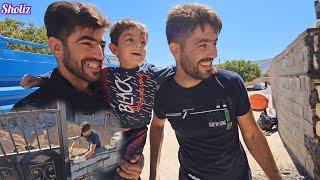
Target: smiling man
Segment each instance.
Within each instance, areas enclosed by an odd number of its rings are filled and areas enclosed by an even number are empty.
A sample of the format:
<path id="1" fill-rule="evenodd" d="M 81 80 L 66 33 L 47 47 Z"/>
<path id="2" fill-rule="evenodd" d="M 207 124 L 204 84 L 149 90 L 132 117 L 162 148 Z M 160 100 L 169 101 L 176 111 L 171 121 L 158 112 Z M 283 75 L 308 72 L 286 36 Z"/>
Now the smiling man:
<path id="1" fill-rule="evenodd" d="M 172 54 L 176 62 L 176 72 L 163 83 L 156 94 L 154 109 L 155 114 L 150 129 L 150 180 L 156 179 L 158 175 L 158 168 L 165 121 L 167 118 L 175 132 L 180 147 L 178 156 L 180 164 L 179 179 L 207 180 L 221 179 L 234 180 L 251 180 L 251 174 L 246 155 L 239 138 L 238 126 L 240 129 L 244 140 L 250 152 L 270 179 L 281 179 L 281 177 L 265 138 L 255 121 L 251 110 L 247 92 L 242 79 L 239 75 L 231 71 L 219 70 L 217 74 L 211 75 L 212 63 L 217 56 L 217 41 L 222 25 L 221 21 L 213 9 L 203 5 L 195 4 L 186 4 L 171 9 L 168 16 L 166 30 L 167 39 Z"/>
<path id="2" fill-rule="evenodd" d="M 108 19 L 100 14 L 95 8 L 90 5 L 78 3 L 64 2 L 58 2 L 50 4 L 44 16 L 45 26 L 47 31 L 48 43 L 49 47 L 56 59 L 57 63 L 57 67 L 53 71 L 50 79 L 37 90 L 20 101 L 14 106 L 13 110 L 16 110 L 56 108 L 56 100 L 61 99 L 66 101 L 70 107 L 67 111 L 73 114 L 77 112 L 84 112 L 96 110 L 107 107 L 102 98 L 95 94 L 96 89 L 91 85 L 99 79 L 102 63 L 104 59 L 105 33 L 110 24 Z"/>
<path id="3" fill-rule="evenodd" d="M 68 120 L 74 120 L 76 114 L 95 114 L 99 112 L 106 113 L 106 109 L 110 106 L 105 101 L 103 96 L 100 92 L 101 88 L 98 87 L 96 82 L 100 76 L 102 63 L 105 57 L 104 53 L 105 43 L 105 33 L 110 24 L 109 20 L 104 16 L 95 8 L 89 4 L 74 2 L 59 1 L 61 2 L 55 2 L 49 5 L 46 11 L 44 19 L 47 32 L 48 42 L 49 47 L 56 59 L 58 67 L 54 69 L 49 79 L 42 84 L 40 88 L 14 105 L 13 111 L 40 109 L 53 109 L 57 108 L 57 100 L 61 99 L 65 101 Z M 126 166 L 128 171 L 134 171 L 135 175 L 138 176 L 140 175 L 144 160 L 142 154 L 135 154 L 133 160 Z M 102 179 L 118 177 L 115 167 L 104 174 Z M 125 150 L 127 147 L 123 147 Z"/>

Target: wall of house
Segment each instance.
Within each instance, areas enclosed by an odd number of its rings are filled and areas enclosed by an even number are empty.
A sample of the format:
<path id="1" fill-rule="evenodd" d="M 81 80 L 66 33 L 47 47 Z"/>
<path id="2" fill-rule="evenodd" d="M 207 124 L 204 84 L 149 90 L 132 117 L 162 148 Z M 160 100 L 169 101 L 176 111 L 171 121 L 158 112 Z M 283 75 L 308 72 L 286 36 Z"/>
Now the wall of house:
<path id="1" fill-rule="evenodd" d="M 276 110 L 279 125 L 278 127 L 279 133 L 284 143 L 289 151 L 298 161 L 303 168 L 307 171 L 309 175 L 315 179 L 320 179 L 320 148 L 319 144 L 320 130 L 320 98 L 319 100 L 320 89 L 320 28 L 314 28 L 308 29 L 302 33 L 282 52 L 273 58 L 270 70 L 273 104 Z"/>

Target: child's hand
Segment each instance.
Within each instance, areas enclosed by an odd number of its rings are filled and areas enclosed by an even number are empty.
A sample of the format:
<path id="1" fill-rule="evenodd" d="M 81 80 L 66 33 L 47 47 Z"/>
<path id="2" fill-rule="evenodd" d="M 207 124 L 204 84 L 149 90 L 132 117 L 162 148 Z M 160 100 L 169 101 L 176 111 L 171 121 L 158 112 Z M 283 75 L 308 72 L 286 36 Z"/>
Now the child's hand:
<path id="1" fill-rule="evenodd" d="M 144 164 L 144 156 L 141 154 L 137 154 L 133 156 L 133 157 L 130 161 L 124 160 L 122 162 L 120 166 L 117 170 L 118 174 L 121 178 L 127 179 L 131 179 L 138 180 L 142 171 Z"/>
<path id="2" fill-rule="evenodd" d="M 218 71 L 218 69 L 214 66 L 212 64 L 212 68 L 211 72 L 212 74 L 216 74 Z"/>
<path id="3" fill-rule="evenodd" d="M 25 89 L 29 89 L 33 87 L 39 87 L 41 83 L 42 79 L 39 77 L 34 76 L 26 74 L 22 77 L 22 78 L 20 82 L 21 87 L 23 87 Z"/>

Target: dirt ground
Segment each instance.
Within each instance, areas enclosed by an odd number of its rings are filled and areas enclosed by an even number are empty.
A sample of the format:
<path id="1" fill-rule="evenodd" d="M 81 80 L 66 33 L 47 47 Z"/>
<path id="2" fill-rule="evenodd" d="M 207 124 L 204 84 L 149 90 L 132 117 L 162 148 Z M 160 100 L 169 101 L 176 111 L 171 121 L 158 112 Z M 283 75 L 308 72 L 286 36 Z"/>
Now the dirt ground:
<path id="1" fill-rule="evenodd" d="M 166 122 L 164 134 L 164 139 L 162 148 L 160 168 L 159 167 L 161 180 L 173 180 L 178 179 L 178 175 L 179 163 L 177 156 L 178 156 L 178 144 L 174 133 L 169 122 Z M 292 180 L 296 180 L 309 179 L 309 178 L 302 176 L 297 169 L 297 168 L 284 146 L 284 145 L 277 131 L 273 132 L 273 133 L 266 137 L 271 150 L 275 159 L 277 165 L 283 175 L 284 179 Z M 245 149 L 253 176 L 253 179 L 257 180 L 261 180 L 268 179 L 264 173 L 261 168 L 248 151 L 244 143 L 240 133 L 240 139 Z M 144 168 L 142 172 L 141 179 L 145 180 L 149 178 L 149 166 L 150 158 L 149 139 L 148 139 L 144 150 L 145 162 Z M 268 90 L 261 91 L 259 92 L 266 94 L 269 98 L 269 107 L 272 107 L 271 91 L 269 86 Z M 260 114 L 259 112 L 254 112 L 254 115 L 257 121 Z M 248 93 L 252 95 L 252 92 Z"/>

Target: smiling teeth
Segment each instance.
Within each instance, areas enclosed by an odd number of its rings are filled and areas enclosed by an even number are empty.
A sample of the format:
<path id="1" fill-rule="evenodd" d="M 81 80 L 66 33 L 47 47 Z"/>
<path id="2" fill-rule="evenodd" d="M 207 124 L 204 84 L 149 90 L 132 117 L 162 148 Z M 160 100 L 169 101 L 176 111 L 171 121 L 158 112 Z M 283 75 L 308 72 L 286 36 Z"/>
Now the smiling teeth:
<path id="1" fill-rule="evenodd" d="M 200 64 L 204 66 L 210 66 L 211 64 L 211 62 L 201 62 Z"/>
<path id="2" fill-rule="evenodd" d="M 95 69 L 100 67 L 100 63 L 99 62 L 95 62 L 91 61 L 92 62 L 86 62 L 84 63 L 87 67 Z"/>

